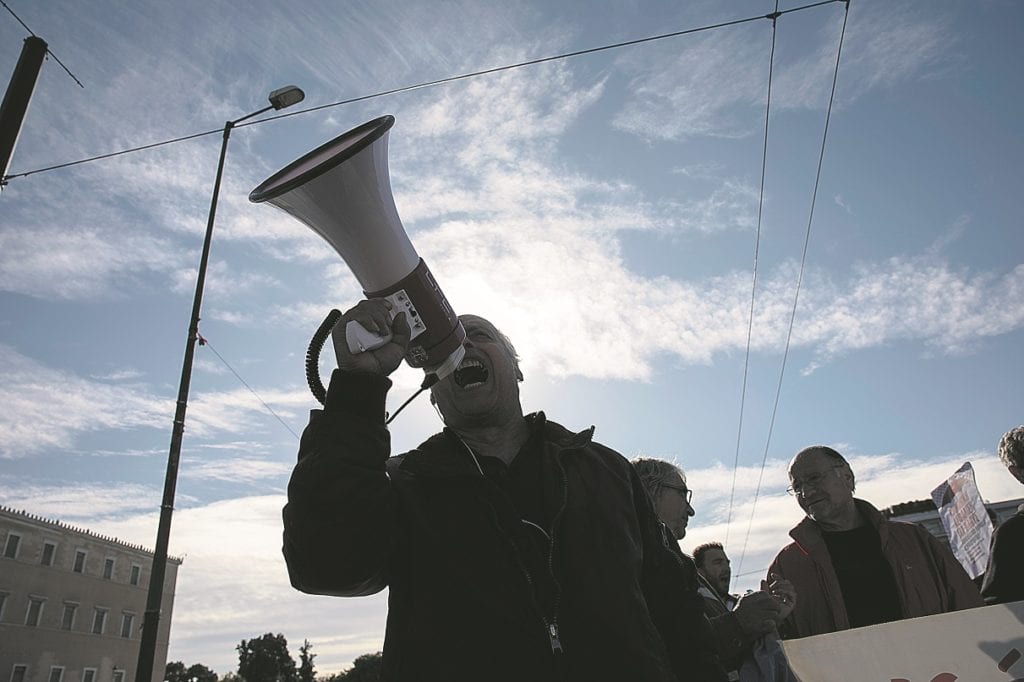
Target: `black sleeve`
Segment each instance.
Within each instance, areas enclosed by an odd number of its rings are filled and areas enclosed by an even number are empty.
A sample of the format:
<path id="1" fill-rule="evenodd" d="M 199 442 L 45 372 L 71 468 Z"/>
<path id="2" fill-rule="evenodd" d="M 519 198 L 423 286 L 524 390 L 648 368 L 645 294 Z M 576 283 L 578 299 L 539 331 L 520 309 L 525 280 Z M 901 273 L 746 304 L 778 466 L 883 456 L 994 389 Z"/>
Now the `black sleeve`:
<path id="1" fill-rule="evenodd" d="M 1007 603 L 1024 600 L 1024 515 L 1018 514 L 1004 522 L 997 530 L 993 540 L 989 561 L 981 591 L 986 604 Z"/>
<path id="2" fill-rule="evenodd" d="M 644 566 L 643 571 L 643 588 L 651 618 L 662 636 L 674 672 L 679 682 L 727 682 L 726 674 L 720 663 L 710 623 L 704 612 L 704 599 L 697 591 L 697 572 L 693 561 L 679 550 L 677 542 L 668 536 L 667 530 L 657 517 L 650 498 L 636 474 L 631 472 L 638 517 L 643 537 Z"/>
<path id="3" fill-rule="evenodd" d="M 386 472 L 386 462 L 390 452 L 390 435 L 384 423 L 385 396 L 392 383 L 386 377 L 368 374 L 355 374 L 334 370 L 323 410 L 311 411 L 310 421 L 301 438 L 298 459 L 288 486 L 288 501 L 283 510 L 284 533 L 283 551 L 292 585 L 302 592 L 342 596 L 359 596 L 377 593 L 387 585 L 387 569 L 399 542 L 395 495 Z"/>

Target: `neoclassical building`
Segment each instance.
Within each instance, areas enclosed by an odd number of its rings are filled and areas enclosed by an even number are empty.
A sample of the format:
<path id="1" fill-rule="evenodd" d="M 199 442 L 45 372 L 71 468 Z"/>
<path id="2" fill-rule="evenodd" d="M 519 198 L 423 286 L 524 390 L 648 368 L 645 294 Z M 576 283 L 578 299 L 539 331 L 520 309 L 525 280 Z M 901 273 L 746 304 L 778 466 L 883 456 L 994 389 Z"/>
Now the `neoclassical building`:
<path id="1" fill-rule="evenodd" d="M 153 554 L 144 548 L 0 505 L 0 682 L 138 682 L 134 680 Z M 154 664 L 154 679 L 161 679 L 165 667 L 175 586 L 180 559 L 169 557 L 164 586 L 161 618 Z"/>

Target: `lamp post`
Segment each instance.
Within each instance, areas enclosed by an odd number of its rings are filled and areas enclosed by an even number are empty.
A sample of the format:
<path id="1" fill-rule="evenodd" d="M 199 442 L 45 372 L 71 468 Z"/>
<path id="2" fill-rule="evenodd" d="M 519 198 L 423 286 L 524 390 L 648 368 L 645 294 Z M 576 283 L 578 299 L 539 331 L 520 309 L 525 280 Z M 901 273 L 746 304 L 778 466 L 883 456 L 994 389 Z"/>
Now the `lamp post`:
<path id="1" fill-rule="evenodd" d="M 270 110 L 279 110 L 302 101 L 304 92 L 296 86 L 287 86 L 271 92 L 268 98 L 270 105 L 232 121 L 225 122 L 219 160 L 199 267 L 190 324 L 186 344 L 167 465 L 159 523 L 151 575 L 149 581 L 135 682 L 152 682 L 153 670 L 166 568 L 170 529 L 179 460 L 195 347 L 198 337 L 198 326 L 212 235 L 227 147 L 232 128 L 240 122 Z M 159 679 L 164 679 L 161 671 Z"/>

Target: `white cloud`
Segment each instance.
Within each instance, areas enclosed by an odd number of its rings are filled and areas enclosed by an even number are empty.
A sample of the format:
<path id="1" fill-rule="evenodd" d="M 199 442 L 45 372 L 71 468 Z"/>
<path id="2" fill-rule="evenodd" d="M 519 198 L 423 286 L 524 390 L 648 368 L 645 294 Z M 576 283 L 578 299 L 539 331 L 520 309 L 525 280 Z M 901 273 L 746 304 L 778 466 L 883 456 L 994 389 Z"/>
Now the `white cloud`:
<path id="1" fill-rule="evenodd" d="M 46 366 L 0 343 L 0 370 L 6 379 L 0 387 L 0 400 L 6 407 L 0 415 L 0 458 L 22 458 L 48 450 L 73 448 L 79 435 L 105 430 L 170 429 L 174 401 L 151 394 L 146 387 L 86 379 L 71 372 Z M 194 392 L 190 399 L 188 417 L 189 434 L 199 439 L 232 434 L 260 432 L 268 429 L 267 409 L 254 394 L 245 388 L 221 392 Z M 261 398 L 273 407 L 277 415 L 298 425 L 304 420 L 309 401 L 305 389 L 257 389 Z"/>
<path id="2" fill-rule="evenodd" d="M 5 379 L 0 386 L 0 402 L 6 407 L 0 414 L 0 458 L 20 458 L 45 450 L 71 447 L 77 434 L 109 429 L 163 428 L 170 424 L 173 411 L 173 401 L 153 397 L 133 387 L 87 380 L 70 372 L 47 367 L 5 345 L 0 345 L 0 369 Z"/>
<path id="3" fill-rule="evenodd" d="M 631 77 L 630 85 L 631 95 L 614 120 L 615 126 L 646 140 L 678 140 L 696 136 L 741 137 L 752 133 L 751 123 L 742 107 L 761 106 L 766 95 L 768 38 L 745 28 L 730 31 L 719 31 L 699 37 L 689 36 L 629 53 L 618 62 Z"/>
<path id="4" fill-rule="evenodd" d="M 681 140 L 697 136 L 743 137 L 761 129 L 767 89 L 770 25 L 766 22 L 722 29 L 698 37 L 688 36 L 627 53 L 618 64 L 630 77 L 631 96 L 615 118 L 615 125 L 646 140 Z M 837 94 L 838 104 L 848 104 L 874 89 L 893 87 L 904 82 L 928 76 L 949 61 L 949 47 L 953 35 L 936 13 L 922 13 L 888 2 L 866 2 L 853 7 L 845 38 Z M 782 17 L 778 23 L 771 106 L 776 112 L 791 109 L 824 109 L 829 101 L 842 16 L 838 5 L 818 11 L 825 26 L 812 36 L 800 35 L 801 56 L 790 58 L 795 49 L 791 17 Z"/>
<path id="5" fill-rule="evenodd" d="M 181 470 L 181 477 L 186 479 L 209 480 L 231 483 L 251 483 L 277 480 L 283 488 L 293 464 L 248 458 L 237 457 L 229 459 L 206 460 L 191 458 L 184 461 Z M 253 444 L 249 449 L 256 451 L 267 449 L 265 444 Z"/>

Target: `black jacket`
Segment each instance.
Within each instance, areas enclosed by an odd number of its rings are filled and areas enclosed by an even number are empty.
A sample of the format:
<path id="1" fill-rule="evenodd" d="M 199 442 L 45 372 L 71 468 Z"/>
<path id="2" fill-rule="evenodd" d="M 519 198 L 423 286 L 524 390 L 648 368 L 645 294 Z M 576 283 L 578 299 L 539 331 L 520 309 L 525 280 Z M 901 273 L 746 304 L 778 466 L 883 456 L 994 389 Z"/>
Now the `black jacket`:
<path id="1" fill-rule="evenodd" d="M 284 510 L 284 552 L 293 586 L 304 592 L 344 596 L 368 595 L 390 587 L 384 658 L 384 680 L 469 680 L 542 682 L 546 680 L 638 682 L 722 680 L 693 575 L 665 543 L 651 503 L 629 463 L 617 453 L 591 441 L 592 429 L 575 435 L 538 415 L 537 427 L 543 429 L 543 497 L 551 519 L 548 568 L 557 590 L 553 610 L 542 609 L 508 527 L 509 518 L 517 518 L 506 496 L 480 474 L 465 444 L 448 428 L 403 456 L 389 458 L 390 438 L 384 423 L 384 397 L 391 382 L 383 377 L 334 372 L 324 411 L 314 411 L 303 435 Z"/>
<path id="2" fill-rule="evenodd" d="M 1008 603 L 1024 600 L 1024 505 L 1021 505 L 1016 514 L 1005 521 L 997 528 L 993 536 L 988 565 L 985 573 L 981 592 L 986 604 Z"/>

